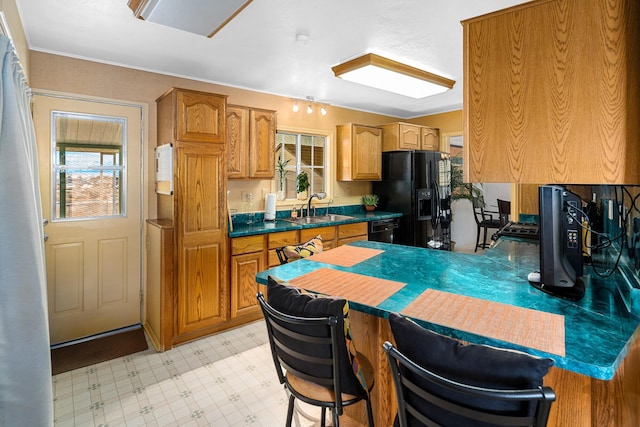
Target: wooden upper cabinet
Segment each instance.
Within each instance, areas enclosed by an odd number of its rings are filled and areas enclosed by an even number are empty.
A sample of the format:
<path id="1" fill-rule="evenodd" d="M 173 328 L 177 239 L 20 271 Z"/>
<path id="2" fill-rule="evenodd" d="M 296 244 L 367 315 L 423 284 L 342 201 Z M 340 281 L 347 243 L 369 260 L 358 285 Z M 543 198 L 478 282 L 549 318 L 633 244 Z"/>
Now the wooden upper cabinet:
<path id="1" fill-rule="evenodd" d="M 249 176 L 249 146 L 248 142 L 249 138 L 249 109 L 242 107 L 227 105 L 227 132 L 228 162 L 228 178 L 245 178 Z"/>
<path id="2" fill-rule="evenodd" d="M 389 123 L 381 126 L 383 132 L 382 147 L 382 151 L 409 150 L 421 150 L 421 133 L 420 126 L 406 123 Z"/>
<path id="3" fill-rule="evenodd" d="M 275 157 L 274 153 L 275 147 L 276 115 L 275 111 L 252 109 L 250 112 L 250 167 L 249 176 L 252 178 L 259 178 L 272 179 L 275 175 Z"/>
<path id="4" fill-rule="evenodd" d="M 400 122 L 386 124 L 381 126 L 383 132 L 382 145 L 382 151 L 411 150 L 426 150 L 437 151 L 439 147 L 439 130 L 436 128 Z"/>
<path id="5" fill-rule="evenodd" d="M 378 127 L 367 126 L 354 124 L 337 125 L 337 180 L 342 181 L 377 181 L 381 180 L 382 172 L 382 129 Z"/>
<path id="6" fill-rule="evenodd" d="M 239 178 L 249 178 L 272 179 L 275 175 L 275 158 L 274 154 L 276 126 L 276 111 L 249 108 L 241 106 L 229 105 L 227 109 L 227 123 L 228 167 L 228 178 L 232 179 Z"/>
<path id="7" fill-rule="evenodd" d="M 421 150 L 439 151 L 440 147 L 440 134 L 439 129 L 425 126 L 420 126 L 421 138 Z"/>
<path id="8" fill-rule="evenodd" d="M 636 0 L 540 0 L 464 21 L 464 173 L 466 182 L 483 182 L 617 184 L 640 184 L 640 38 L 640 3 Z"/>
<path id="9" fill-rule="evenodd" d="M 158 128 L 172 127 L 174 140 L 185 142 L 196 142 L 225 143 L 226 96 L 177 88 L 173 88 L 156 100 L 159 104 L 168 103 L 173 107 L 158 114 Z M 166 142 L 160 140 L 158 144 Z"/>

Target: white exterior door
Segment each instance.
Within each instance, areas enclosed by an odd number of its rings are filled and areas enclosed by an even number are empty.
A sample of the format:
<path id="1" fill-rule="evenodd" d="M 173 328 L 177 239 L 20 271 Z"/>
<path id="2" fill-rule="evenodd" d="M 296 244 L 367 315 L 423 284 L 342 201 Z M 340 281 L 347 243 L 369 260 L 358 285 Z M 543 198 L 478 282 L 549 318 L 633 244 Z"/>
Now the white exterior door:
<path id="1" fill-rule="evenodd" d="M 141 176 L 142 172 L 141 151 L 141 107 L 36 94 L 34 99 L 34 121 L 38 146 L 43 213 L 50 223 L 44 228 L 49 237 L 45 244 L 47 265 L 48 303 L 51 343 L 55 344 L 85 337 L 141 323 L 140 299 L 141 283 Z"/>

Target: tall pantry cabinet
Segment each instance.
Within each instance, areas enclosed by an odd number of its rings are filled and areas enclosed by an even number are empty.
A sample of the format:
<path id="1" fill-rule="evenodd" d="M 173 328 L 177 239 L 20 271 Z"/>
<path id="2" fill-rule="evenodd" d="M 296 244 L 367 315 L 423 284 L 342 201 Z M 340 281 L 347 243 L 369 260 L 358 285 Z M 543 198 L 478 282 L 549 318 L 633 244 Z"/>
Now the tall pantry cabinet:
<path id="1" fill-rule="evenodd" d="M 172 220 L 174 228 L 175 280 L 174 308 L 173 313 L 164 315 L 173 315 L 173 345 L 217 331 L 228 318 L 229 297 L 228 292 L 228 240 L 226 208 L 226 184 L 227 167 L 225 154 L 226 110 L 226 96 L 174 88 L 157 99 L 158 127 L 158 145 L 169 143 L 173 144 L 174 191 L 172 195 L 158 195 L 158 216 Z"/>

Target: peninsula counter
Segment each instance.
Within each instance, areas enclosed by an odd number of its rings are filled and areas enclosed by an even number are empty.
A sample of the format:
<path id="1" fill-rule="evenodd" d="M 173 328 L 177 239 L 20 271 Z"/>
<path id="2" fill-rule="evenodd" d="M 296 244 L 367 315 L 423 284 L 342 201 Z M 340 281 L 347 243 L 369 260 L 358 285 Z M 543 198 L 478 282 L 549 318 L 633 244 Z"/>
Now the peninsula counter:
<path id="1" fill-rule="evenodd" d="M 356 252 L 370 251 L 371 255 L 350 265 L 339 262 L 304 259 L 259 273 L 255 279 L 264 286 L 269 275 L 299 284 L 308 289 L 316 291 L 313 279 L 322 287 L 340 282 L 340 278 L 362 278 L 371 283 L 371 289 L 359 288 L 333 293 L 348 298 L 351 310 L 351 326 L 357 348 L 370 358 L 376 369 L 376 382 L 373 399 L 376 425 L 389 426 L 395 411 L 393 390 L 381 343 L 392 338 L 387 319 L 390 312 L 404 313 L 429 329 L 468 342 L 518 350 L 553 359 L 554 365 L 544 382 L 553 387 L 558 397 L 549 420 L 549 426 L 640 426 L 640 346 L 637 342 L 640 320 L 628 313 L 617 292 L 615 281 L 624 279 L 616 274 L 606 280 L 591 274 L 588 267 L 585 272 L 586 296 L 578 302 L 569 302 L 543 293 L 529 285 L 526 274 L 538 268 L 538 243 L 502 237 L 498 244 L 484 255 L 464 254 L 364 241 L 346 245 Z M 474 327 L 458 326 L 459 319 L 466 319 Z M 431 315 L 437 311 L 445 321 L 434 321 Z M 348 251 L 340 247 L 332 250 Z"/>

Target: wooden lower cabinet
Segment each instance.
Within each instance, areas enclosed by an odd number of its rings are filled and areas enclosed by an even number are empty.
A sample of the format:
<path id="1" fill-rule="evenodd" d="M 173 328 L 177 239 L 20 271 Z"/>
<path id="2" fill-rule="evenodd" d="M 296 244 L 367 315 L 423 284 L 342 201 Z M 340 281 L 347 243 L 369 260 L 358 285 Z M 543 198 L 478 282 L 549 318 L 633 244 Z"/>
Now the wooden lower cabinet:
<path id="1" fill-rule="evenodd" d="M 360 222 L 362 223 L 357 223 L 338 225 L 337 230 L 338 246 L 339 246 L 357 241 L 368 240 L 368 222 Z"/>
<path id="2" fill-rule="evenodd" d="M 231 317 L 232 319 L 242 315 L 250 314 L 256 312 L 257 307 L 256 300 L 256 294 L 258 291 L 258 286 L 255 280 L 256 274 L 264 270 L 264 256 L 262 252 L 232 256 L 231 267 Z"/>
<path id="3" fill-rule="evenodd" d="M 324 227 L 300 230 L 300 242 L 305 242 L 317 236 L 321 236 L 323 243 L 323 250 L 328 250 L 336 246 L 336 226 L 328 226 Z"/>
<path id="4" fill-rule="evenodd" d="M 172 222 L 166 219 L 150 219 L 146 221 L 147 241 L 147 283 L 144 300 L 144 327 L 156 351 L 162 352 L 172 347 L 172 339 L 174 319 L 173 306 L 174 278 L 174 228 Z"/>
<path id="5" fill-rule="evenodd" d="M 182 237 L 179 249 L 174 293 L 166 289 L 173 288 L 167 283 L 173 283 L 173 270 L 159 274 L 166 277 L 153 279 L 159 283 L 153 285 L 158 297 L 153 300 L 154 306 L 147 311 L 157 311 L 158 307 L 164 307 L 158 318 L 152 313 L 149 318 L 155 336 L 154 345 L 158 351 L 168 350 L 174 345 L 259 319 L 262 315 L 256 300 L 256 293 L 266 289 L 255 281 L 256 273 L 280 264 L 274 249 L 307 241 L 318 235 L 322 236 L 324 250 L 359 240 L 367 240 L 367 222 L 357 223 L 230 238 L 230 250 L 222 248 L 215 242 L 202 242 L 197 235 Z M 153 269 L 161 269 L 173 259 L 171 252 L 158 252 L 153 258 Z M 226 253 L 230 254 L 228 282 L 224 283 L 219 279 L 226 277 L 223 259 Z M 163 231 L 151 230 L 153 246 L 159 245 L 160 233 L 174 230 L 170 227 Z M 176 317 L 173 328 L 170 323 L 174 313 Z M 171 299 L 175 305 L 173 311 L 169 307 Z M 154 223 L 154 228 L 160 227 Z"/>
<path id="6" fill-rule="evenodd" d="M 255 279 L 257 273 L 265 269 L 264 235 L 257 235 L 232 239 L 231 248 L 231 320 L 243 316 L 259 314 L 259 308 L 257 304 L 256 295 L 259 289 Z"/>
<path id="7" fill-rule="evenodd" d="M 283 246 L 299 244 L 299 235 L 297 230 L 288 231 L 268 234 L 266 236 L 268 252 L 267 256 L 268 260 L 268 267 L 270 268 L 280 264 L 279 259 L 276 253 L 275 249 Z"/>

